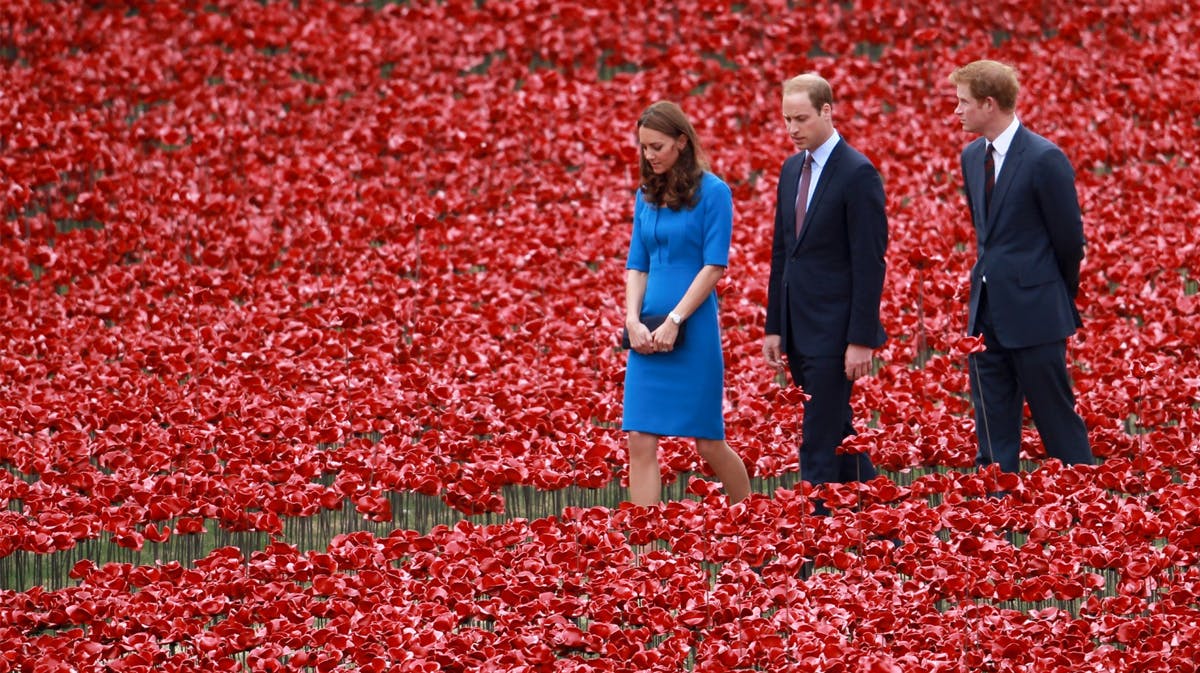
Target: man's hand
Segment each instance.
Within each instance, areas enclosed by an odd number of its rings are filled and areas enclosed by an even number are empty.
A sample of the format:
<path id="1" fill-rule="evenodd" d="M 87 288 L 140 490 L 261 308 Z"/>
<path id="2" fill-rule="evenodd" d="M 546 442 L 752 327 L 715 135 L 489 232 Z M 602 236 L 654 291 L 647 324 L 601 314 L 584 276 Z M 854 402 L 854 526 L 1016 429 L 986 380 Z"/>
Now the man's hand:
<path id="1" fill-rule="evenodd" d="M 763 352 L 768 366 L 777 371 L 783 370 L 784 366 L 781 347 L 781 339 L 780 335 L 766 335 L 763 344 Z"/>
<path id="2" fill-rule="evenodd" d="M 844 362 L 845 372 L 847 379 L 852 381 L 858 378 L 870 375 L 873 353 L 873 349 L 868 347 L 854 344 L 849 344 L 846 349 Z"/>

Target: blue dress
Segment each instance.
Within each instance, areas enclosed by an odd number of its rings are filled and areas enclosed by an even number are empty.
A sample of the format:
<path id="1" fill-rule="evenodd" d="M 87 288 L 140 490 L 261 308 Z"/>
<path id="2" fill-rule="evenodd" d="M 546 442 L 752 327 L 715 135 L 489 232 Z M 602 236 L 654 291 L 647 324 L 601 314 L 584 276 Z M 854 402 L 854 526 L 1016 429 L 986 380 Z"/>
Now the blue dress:
<path id="1" fill-rule="evenodd" d="M 629 350 L 624 387 L 623 430 L 670 436 L 724 439 L 724 365 L 715 289 L 686 321 L 686 337 L 683 345 L 667 353 L 642 354 Z M 718 176 L 705 172 L 699 190 L 699 201 L 694 209 L 671 210 L 646 203 L 639 189 L 636 198 L 633 228 L 626 268 L 649 273 L 641 314 L 666 314 L 674 308 L 704 265 L 727 266 L 732 232 L 732 199 L 730 189 Z"/>

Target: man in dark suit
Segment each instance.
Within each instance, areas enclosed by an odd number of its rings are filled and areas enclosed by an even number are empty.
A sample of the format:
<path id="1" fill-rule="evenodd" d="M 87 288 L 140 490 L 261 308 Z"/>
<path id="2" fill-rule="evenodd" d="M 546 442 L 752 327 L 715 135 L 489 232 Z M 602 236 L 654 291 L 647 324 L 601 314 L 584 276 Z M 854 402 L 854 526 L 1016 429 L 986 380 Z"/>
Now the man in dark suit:
<path id="1" fill-rule="evenodd" d="M 854 380 L 871 374 L 873 353 L 886 339 L 879 315 L 888 233 L 882 178 L 869 160 L 841 139 L 832 122 L 833 91 L 827 81 L 811 72 L 788 80 L 783 86 L 782 111 L 789 136 L 797 151 L 784 162 L 778 184 L 763 355 L 771 367 L 782 371 L 784 354 L 793 380 L 809 397 L 804 404 L 799 460 L 800 478 L 814 485 L 832 482 L 867 481 L 877 473 L 867 454 L 837 454 L 842 439 L 854 434 L 850 401 Z M 823 503 L 817 502 L 817 513 L 825 513 Z"/>
<path id="2" fill-rule="evenodd" d="M 1085 243 L 1072 166 L 1058 146 L 1024 127 L 1014 113 L 1019 88 L 1015 71 L 1003 63 L 976 61 L 954 71 L 949 79 L 957 88 L 957 114 L 965 131 L 982 135 L 964 148 L 961 159 L 967 200 L 977 237 L 977 260 L 971 272 L 968 331 L 984 338 L 986 351 L 972 356 L 969 369 L 979 446 L 977 464 L 997 463 L 1005 472 L 1017 472 L 1025 401 L 1048 454 L 1067 464 L 1093 463 L 1086 426 L 1077 412 L 1066 364 L 1066 340 L 1082 324 L 1075 304 Z"/>

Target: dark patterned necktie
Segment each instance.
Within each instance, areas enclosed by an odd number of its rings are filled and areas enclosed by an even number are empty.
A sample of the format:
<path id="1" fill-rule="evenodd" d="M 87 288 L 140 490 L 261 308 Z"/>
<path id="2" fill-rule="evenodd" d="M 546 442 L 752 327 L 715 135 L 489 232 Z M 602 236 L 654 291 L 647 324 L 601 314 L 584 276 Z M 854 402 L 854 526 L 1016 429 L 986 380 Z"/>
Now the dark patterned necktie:
<path id="1" fill-rule="evenodd" d="M 795 234 L 798 239 L 801 232 L 806 214 L 807 201 L 809 188 L 811 183 L 811 177 L 812 153 L 808 152 L 803 164 L 795 208 L 796 213 L 795 226 Z"/>
<path id="2" fill-rule="evenodd" d="M 990 209 L 990 203 L 995 181 L 994 144 L 988 143 L 986 147 L 985 158 L 985 213 Z"/>

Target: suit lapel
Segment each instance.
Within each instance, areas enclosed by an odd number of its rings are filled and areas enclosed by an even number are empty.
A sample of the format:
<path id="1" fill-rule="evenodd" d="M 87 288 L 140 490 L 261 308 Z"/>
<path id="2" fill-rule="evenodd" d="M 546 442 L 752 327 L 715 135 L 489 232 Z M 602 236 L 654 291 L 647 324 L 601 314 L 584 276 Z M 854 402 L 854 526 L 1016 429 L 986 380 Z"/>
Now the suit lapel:
<path id="1" fill-rule="evenodd" d="M 980 239 L 986 242 L 992 230 L 996 226 L 999 212 L 1003 205 L 1005 196 L 1021 171 L 1026 147 L 1025 127 L 1018 127 L 1000 169 L 998 178 L 994 186 L 990 205 L 984 215 L 980 229 Z M 982 176 L 985 146 L 985 141 L 981 145 L 981 150 L 978 154 L 979 174 Z M 978 203 L 983 204 L 983 190 L 981 186 L 978 190 L 979 199 Z M 979 212 L 984 212 L 981 206 Z"/>
<path id="2" fill-rule="evenodd" d="M 1003 163 L 997 180 L 994 186 L 990 207 L 987 214 L 989 225 L 993 219 L 1016 175 L 1020 172 L 1025 146 L 1024 127 L 1018 127 Z"/>
<path id="3" fill-rule="evenodd" d="M 805 220 L 799 236 L 795 242 L 796 247 L 806 237 L 814 217 L 814 213 L 818 211 L 822 197 L 826 191 L 827 186 L 832 179 L 841 153 L 842 141 L 838 140 L 821 170 L 820 176 L 816 183 L 812 198 L 806 211 Z"/>

